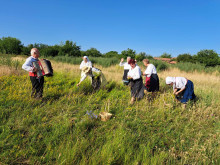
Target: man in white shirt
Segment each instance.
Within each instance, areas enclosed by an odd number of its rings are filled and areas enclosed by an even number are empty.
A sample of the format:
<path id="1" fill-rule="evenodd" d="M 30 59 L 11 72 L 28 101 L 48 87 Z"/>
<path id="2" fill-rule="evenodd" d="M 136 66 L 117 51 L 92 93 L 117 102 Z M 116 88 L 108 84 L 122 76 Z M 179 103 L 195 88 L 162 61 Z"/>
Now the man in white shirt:
<path id="1" fill-rule="evenodd" d="M 127 57 L 127 62 L 123 62 L 124 60 L 124 58 L 121 59 L 119 66 L 124 66 L 124 69 L 123 82 L 126 86 L 127 85 L 129 84 L 129 80 L 127 78 L 127 74 L 129 70 L 131 67 L 128 63 L 131 58 L 132 57 Z"/>
<path id="2" fill-rule="evenodd" d="M 22 70 L 23 69 L 29 72 L 30 79 L 32 84 L 32 88 L 31 97 L 38 98 L 42 98 L 43 90 L 44 81 L 44 77 L 43 76 L 38 78 L 37 75 L 37 67 L 36 69 L 33 65 L 33 62 L 40 60 L 38 59 L 40 55 L 40 53 L 38 49 L 36 48 L 32 48 L 31 51 L 31 56 L 27 58 L 25 62 L 22 66 Z"/>

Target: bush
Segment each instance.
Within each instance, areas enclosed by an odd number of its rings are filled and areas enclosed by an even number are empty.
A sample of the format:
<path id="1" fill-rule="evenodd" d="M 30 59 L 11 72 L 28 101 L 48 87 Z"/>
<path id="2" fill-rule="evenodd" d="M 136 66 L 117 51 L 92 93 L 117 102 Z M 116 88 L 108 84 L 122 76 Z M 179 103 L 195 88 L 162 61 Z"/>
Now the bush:
<path id="1" fill-rule="evenodd" d="M 100 57 L 103 55 L 99 52 L 101 51 L 99 51 L 95 48 L 91 48 L 85 51 L 83 51 L 81 52 L 82 56 L 89 56 L 96 57 Z"/>
<path id="2" fill-rule="evenodd" d="M 219 61 L 219 57 L 217 53 L 213 50 L 202 50 L 198 52 L 196 58 L 197 61 L 201 63 L 206 65 L 207 66 L 213 66 L 220 65 Z"/>
<path id="3" fill-rule="evenodd" d="M 171 54 L 165 53 L 164 53 L 159 57 L 162 58 L 172 58 Z"/>
<path id="4" fill-rule="evenodd" d="M 177 62 L 193 62 L 193 58 L 190 54 L 184 53 L 186 54 L 182 54 L 178 55 L 177 60 Z"/>
<path id="5" fill-rule="evenodd" d="M 65 45 L 61 45 L 59 51 L 58 55 L 61 56 L 68 56 L 79 57 L 81 56 L 80 47 L 81 46 L 77 46 L 75 42 L 74 44 L 72 41 L 67 40 L 65 43 Z"/>
<path id="6" fill-rule="evenodd" d="M 133 50 L 128 48 L 128 49 L 121 52 L 121 58 L 127 58 L 128 56 L 132 58 L 135 58 L 136 52 Z"/>
<path id="7" fill-rule="evenodd" d="M 23 45 L 22 46 L 21 41 L 15 38 L 9 37 L 2 37 L 4 38 L 0 39 L 0 52 L 4 54 L 21 54 L 22 49 Z"/>

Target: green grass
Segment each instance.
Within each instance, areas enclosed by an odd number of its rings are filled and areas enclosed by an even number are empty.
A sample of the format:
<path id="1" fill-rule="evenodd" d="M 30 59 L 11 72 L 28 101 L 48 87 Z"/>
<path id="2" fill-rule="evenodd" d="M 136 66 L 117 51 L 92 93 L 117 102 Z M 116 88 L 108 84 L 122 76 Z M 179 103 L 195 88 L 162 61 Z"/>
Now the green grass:
<path id="1" fill-rule="evenodd" d="M 111 58 L 95 57 L 89 57 L 90 61 L 94 64 L 100 65 L 104 67 L 108 67 L 112 65 L 119 64 L 120 60 L 117 58 Z M 82 62 L 82 58 L 80 57 L 71 57 L 61 56 L 58 56 L 54 57 L 46 57 L 52 60 L 54 60 L 58 62 L 62 62 L 72 64 L 80 64 Z"/>
<path id="2" fill-rule="evenodd" d="M 196 71 L 201 73 L 203 72 L 207 73 L 211 73 L 216 72 L 214 73 L 220 74 L 220 65 L 218 65 L 214 67 L 207 67 L 203 64 L 195 63 L 197 64 L 186 62 L 182 63 L 183 62 L 178 63 L 174 65 L 171 66 L 176 67 L 179 69 L 183 71 L 189 72 L 193 72 Z"/>
<path id="3" fill-rule="evenodd" d="M 79 77 L 70 77 L 68 73 L 64 74 L 55 71 L 54 77 L 45 77 L 44 96 L 43 100 L 30 99 L 31 87 L 31 83 L 27 74 L 18 76 L 14 75 L 0 77 L 0 164 L 219 164 L 219 105 L 220 93 L 217 91 L 206 91 L 201 88 L 196 88 L 196 94 L 198 97 L 196 104 L 189 104 L 186 109 L 182 109 L 174 100 L 171 89 L 160 79 L 161 90 L 155 99 L 151 99 L 146 97 L 143 100 L 136 102 L 134 106 L 129 104 L 130 96 L 129 88 L 111 81 L 105 88 L 95 92 L 91 90 L 90 83 L 88 79 L 78 88 L 75 84 L 79 81 Z M 97 114 L 104 111 L 112 112 L 113 116 L 109 121 L 103 122 L 99 120 L 91 119 L 86 114 L 87 110 Z"/>

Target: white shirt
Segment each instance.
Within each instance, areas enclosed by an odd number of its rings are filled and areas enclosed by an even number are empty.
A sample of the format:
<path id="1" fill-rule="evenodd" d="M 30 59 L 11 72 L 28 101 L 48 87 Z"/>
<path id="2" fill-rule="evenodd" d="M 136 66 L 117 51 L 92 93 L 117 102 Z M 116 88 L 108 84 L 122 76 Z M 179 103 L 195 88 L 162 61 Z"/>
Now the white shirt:
<path id="1" fill-rule="evenodd" d="M 124 66 L 124 70 L 129 70 L 131 68 L 130 64 L 129 64 L 126 62 L 122 63 L 124 62 L 120 62 L 119 66 L 120 64 L 120 66 Z"/>
<path id="2" fill-rule="evenodd" d="M 23 69 L 29 72 L 33 72 L 34 66 L 33 67 L 33 62 L 37 61 L 39 60 L 31 56 L 27 58 L 25 62 L 22 66 L 22 70 Z"/>
<path id="3" fill-rule="evenodd" d="M 187 83 L 187 79 L 183 77 L 175 77 L 175 82 L 173 84 L 173 89 L 177 89 L 175 88 L 180 89 L 186 88 L 185 87 Z"/>
<path id="4" fill-rule="evenodd" d="M 133 78 L 133 80 L 135 80 L 141 78 L 141 71 L 140 67 L 136 65 L 135 68 L 130 68 L 128 73 L 127 76 L 129 76 Z"/>
<path id="5" fill-rule="evenodd" d="M 80 65 L 80 69 L 81 69 L 85 66 L 92 68 L 92 64 L 91 61 L 87 61 L 86 64 L 83 60 Z"/>
<path id="6" fill-rule="evenodd" d="M 149 64 L 146 69 L 144 73 L 148 75 L 146 76 L 149 77 L 152 75 L 150 74 L 157 74 L 157 72 L 155 66 L 153 64 Z"/>

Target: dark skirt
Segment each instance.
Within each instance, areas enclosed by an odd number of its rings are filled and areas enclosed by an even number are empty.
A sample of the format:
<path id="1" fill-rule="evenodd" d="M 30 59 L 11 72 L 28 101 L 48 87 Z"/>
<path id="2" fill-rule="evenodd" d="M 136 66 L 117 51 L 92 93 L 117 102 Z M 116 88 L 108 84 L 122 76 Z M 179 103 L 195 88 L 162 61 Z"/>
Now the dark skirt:
<path id="1" fill-rule="evenodd" d="M 101 86 L 101 76 L 94 77 L 93 75 L 92 80 L 92 86 L 94 90 L 98 90 Z"/>
<path id="2" fill-rule="evenodd" d="M 148 92 L 152 92 L 159 91 L 159 78 L 157 74 L 152 74 L 150 78 L 150 84 L 149 88 L 146 88 Z"/>
<path id="3" fill-rule="evenodd" d="M 130 81 L 131 85 L 131 97 L 136 97 L 134 98 L 142 99 L 144 95 L 144 87 L 142 78 L 136 80 L 132 80 Z"/>
<path id="4" fill-rule="evenodd" d="M 185 103 L 189 101 L 190 100 L 194 100 L 196 97 L 194 93 L 194 86 L 192 81 L 188 80 L 186 85 L 186 89 L 183 91 L 181 95 L 175 97 L 180 101 L 182 102 L 180 103 Z"/>
<path id="5" fill-rule="evenodd" d="M 126 69 L 124 71 L 123 79 L 123 83 L 126 85 L 128 85 L 130 81 L 127 79 L 127 74 L 129 71 L 130 70 Z"/>

